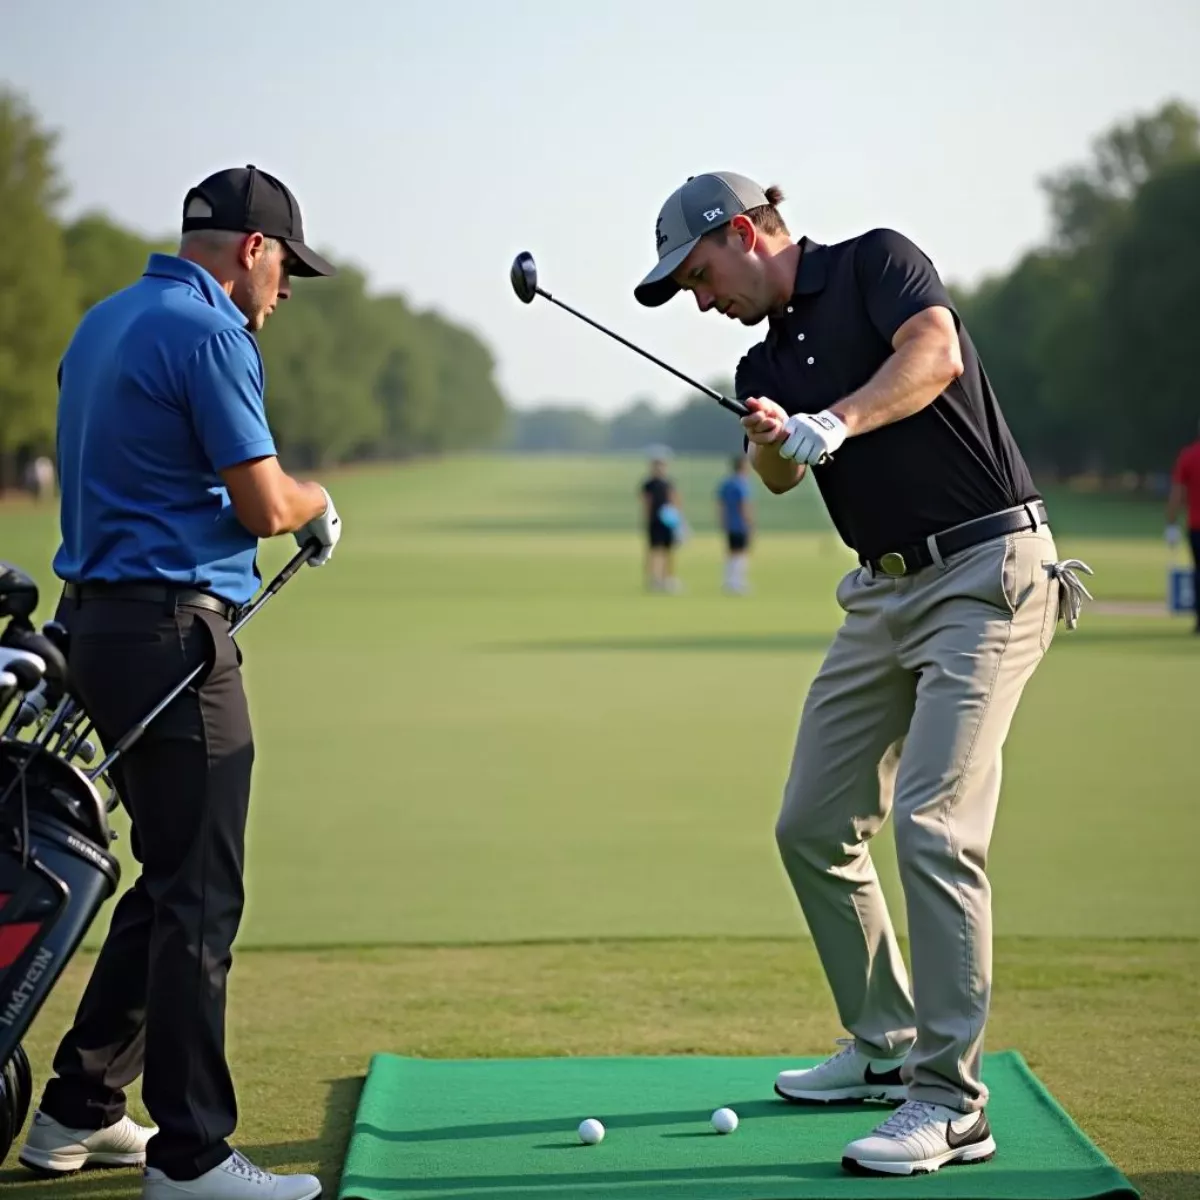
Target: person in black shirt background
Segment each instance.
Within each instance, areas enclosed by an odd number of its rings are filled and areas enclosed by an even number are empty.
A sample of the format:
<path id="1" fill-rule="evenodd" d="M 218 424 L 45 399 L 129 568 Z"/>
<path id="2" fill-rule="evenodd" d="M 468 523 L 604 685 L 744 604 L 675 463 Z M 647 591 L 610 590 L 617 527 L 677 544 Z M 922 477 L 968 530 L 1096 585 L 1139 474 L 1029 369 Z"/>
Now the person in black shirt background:
<path id="1" fill-rule="evenodd" d="M 724 172 L 691 177 L 661 207 L 655 234 L 659 262 L 634 290 L 639 302 L 652 308 L 687 290 L 700 308 L 768 331 L 737 365 L 736 392 L 752 411 L 742 422 L 753 467 L 772 494 L 786 493 L 811 471 L 839 534 L 859 560 L 836 588 L 845 618 L 805 700 L 776 832 L 777 844 L 850 1038 L 840 1051 L 814 1069 L 781 1072 L 774 1090 L 796 1104 L 875 1099 L 901 1104 L 896 1113 L 843 1151 L 842 1166 L 854 1172 L 902 1176 L 995 1155 L 980 1067 L 991 992 L 991 893 L 985 865 L 999 798 L 1002 748 L 1023 689 L 1047 650 L 1061 616 L 1072 629 L 1086 591 L 1075 572 L 1085 564 L 1059 561 L 1044 502 L 1012 437 L 967 330 L 931 261 L 911 240 L 893 229 L 876 229 L 833 245 L 792 238 L 778 210 L 782 192 Z M 907 912 L 914 986 L 909 980 L 867 843 L 892 815 Z"/>
<path id="2" fill-rule="evenodd" d="M 678 592 L 680 587 L 674 568 L 674 551 L 679 541 L 682 516 L 679 508 L 680 498 L 677 488 L 667 474 L 667 466 L 664 456 L 655 456 L 650 463 L 650 474 L 640 488 L 647 545 L 645 565 L 645 585 L 648 590 L 655 591 Z"/>

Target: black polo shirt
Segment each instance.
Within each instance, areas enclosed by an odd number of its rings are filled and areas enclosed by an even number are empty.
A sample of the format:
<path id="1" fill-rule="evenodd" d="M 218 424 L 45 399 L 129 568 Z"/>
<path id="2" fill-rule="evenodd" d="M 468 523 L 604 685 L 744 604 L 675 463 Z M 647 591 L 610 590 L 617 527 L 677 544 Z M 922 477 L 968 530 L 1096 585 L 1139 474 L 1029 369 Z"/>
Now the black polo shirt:
<path id="1" fill-rule="evenodd" d="M 768 336 L 744 356 L 736 371 L 736 396 L 771 398 L 790 413 L 819 413 L 865 384 L 893 351 L 891 338 L 904 322 L 929 306 L 944 306 L 953 313 L 959 334 L 964 371 L 930 405 L 910 417 L 847 440 L 828 463 L 811 469 L 835 526 L 846 544 L 866 559 L 915 543 L 951 526 L 1041 497 L 1006 423 L 971 339 L 929 258 L 908 239 L 893 230 L 877 229 L 829 247 L 804 238 L 794 291 L 786 307 L 770 316 Z"/>

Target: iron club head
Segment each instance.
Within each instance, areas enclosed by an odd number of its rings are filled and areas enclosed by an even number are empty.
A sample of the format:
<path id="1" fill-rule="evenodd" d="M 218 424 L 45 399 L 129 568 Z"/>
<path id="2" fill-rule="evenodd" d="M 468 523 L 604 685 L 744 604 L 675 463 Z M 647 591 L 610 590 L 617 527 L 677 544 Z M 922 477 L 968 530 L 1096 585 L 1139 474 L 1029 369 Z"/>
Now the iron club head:
<path id="1" fill-rule="evenodd" d="M 510 273 L 510 278 L 515 293 L 522 302 L 527 304 L 531 303 L 537 292 L 537 268 L 532 254 L 528 252 L 522 252 L 514 259 Z"/>

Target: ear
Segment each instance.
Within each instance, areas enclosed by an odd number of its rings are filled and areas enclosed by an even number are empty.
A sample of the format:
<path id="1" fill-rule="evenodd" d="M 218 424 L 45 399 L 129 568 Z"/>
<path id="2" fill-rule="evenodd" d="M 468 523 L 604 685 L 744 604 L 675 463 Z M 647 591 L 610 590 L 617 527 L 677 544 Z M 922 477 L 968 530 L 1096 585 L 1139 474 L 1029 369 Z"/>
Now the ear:
<path id="1" fill-rule="evenodd" d="M 238 254 L 240 264 L 249 271 L 263 255 L 265 239 L 261 232 L 254 232 L 247 235 L 240 244 Z"/>
<path id="2" fill-rule="evenodd" d="M 738 242 L 742 250 L 747 253 L 753 251 L 757 243 L 758 232 L 752 221 L 743 214 L 738 214 L 729 221 L 730 239 Z"/>

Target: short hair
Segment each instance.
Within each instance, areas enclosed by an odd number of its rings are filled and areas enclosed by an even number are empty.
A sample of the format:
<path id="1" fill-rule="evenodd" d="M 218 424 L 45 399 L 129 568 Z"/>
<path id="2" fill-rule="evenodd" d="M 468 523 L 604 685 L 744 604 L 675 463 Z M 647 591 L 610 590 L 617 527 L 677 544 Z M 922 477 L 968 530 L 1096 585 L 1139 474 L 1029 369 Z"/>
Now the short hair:
<path id="1" fill-rule="evenodd" d="M 233 245 L 248 236 L 248 232 L 213 229 L 198 229 L 184 232 L 181 237 L 180 248 L 185 249 L 198 246 L 215 249 Z M 264 247 L 269 251 L 281 245 L 278 238 L 264 236 Z"/>

